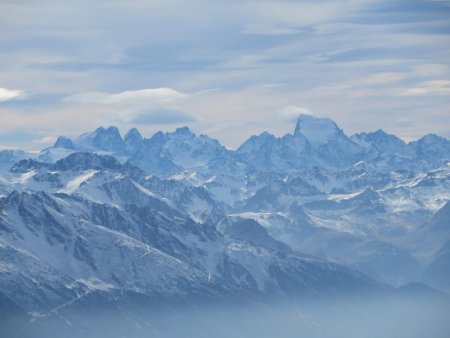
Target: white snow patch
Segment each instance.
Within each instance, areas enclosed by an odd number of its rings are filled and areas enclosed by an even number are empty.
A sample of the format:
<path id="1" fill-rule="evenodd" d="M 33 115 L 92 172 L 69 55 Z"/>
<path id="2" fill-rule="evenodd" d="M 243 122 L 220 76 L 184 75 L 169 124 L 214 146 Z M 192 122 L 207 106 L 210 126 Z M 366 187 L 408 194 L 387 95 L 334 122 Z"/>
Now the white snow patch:
<path id="1" fill-rule="evenodd" d="M 67 183 L 65 188 L 60 190 L 60 192 L 62 192 L 70 194 L 74 193 L 80 186 L 81 184 L 92 177 L 97 173 L 98 173 L 98 170 L 87 170 L 81 175 L 71 180 Z"/>

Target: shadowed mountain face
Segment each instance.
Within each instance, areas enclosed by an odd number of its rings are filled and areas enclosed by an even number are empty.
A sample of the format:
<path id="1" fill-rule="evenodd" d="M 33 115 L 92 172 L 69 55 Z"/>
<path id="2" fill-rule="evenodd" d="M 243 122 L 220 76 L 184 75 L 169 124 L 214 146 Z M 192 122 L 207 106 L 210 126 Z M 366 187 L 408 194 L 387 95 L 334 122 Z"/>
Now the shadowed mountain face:
<path id="1" fill-rule="evenodd" d="M 299 119 L 293 133 L 279 138 L 267 133 L 251 137 L 235 151 L 228 150 L 217 141 L 204 135 L 196 135 L 186 127 L 167 133 L 159 132 L 147 139 L 133 128 L 123 138 L 116 127 L 101 128 L 72 139 L 60 136 L 54 147 L 32 154 L 21 151 L 1 151 L 0 157 L 0 312 L 15 314 L 6 324 L 32 322 L 31 328 L 50 323 L 56 327 L 65 327 L 64 320 L 90 326 L 80 312 L 109 309 L 123 320 L 128 310 L 138 317 L 140 307 L 171 310 L 175 303 L 193 307 L 218 302 L 265 302 L 269 299 L 285 300 L 355 296 L 378 292 L 384 295 L 392 288 L 418 280 L 448 292 L 450 171 L 450 141 L 432 134 L 410 144 L 382 131 L 347 136 L 332 120 L 303 115 Z M 133 317 L 139 325 L 146 321 Z"/>

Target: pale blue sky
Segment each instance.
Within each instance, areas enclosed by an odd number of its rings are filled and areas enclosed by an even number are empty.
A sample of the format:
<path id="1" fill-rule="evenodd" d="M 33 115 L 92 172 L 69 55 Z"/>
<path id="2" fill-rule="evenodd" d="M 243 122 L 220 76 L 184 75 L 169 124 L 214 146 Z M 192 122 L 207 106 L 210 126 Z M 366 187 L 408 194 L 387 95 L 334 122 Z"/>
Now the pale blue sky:
<path id="1" fill-rule="evenodd" d="M 235 147 L 252 134 L 267 130 L 277 135 L 292 131 L 294 117 L 303 111 L 332 118 L 349 134 L 382 128 L 409 141 L 431 132 L 450 137 L 450 0 L 425 0 L 379 1 L 365 0 L 315 1 L 159 0 L 76 0 L 0 0 L 0 148 L 38 149 L 50 144 L 60 134 L 75 135 L 103 125 L 117 125 L 123 133 L 134 125 L 147 136 L 158 130 L 170 130 L 185 124 L 198 133 L 205 133 L 220 140 L 226 146 Z"/>

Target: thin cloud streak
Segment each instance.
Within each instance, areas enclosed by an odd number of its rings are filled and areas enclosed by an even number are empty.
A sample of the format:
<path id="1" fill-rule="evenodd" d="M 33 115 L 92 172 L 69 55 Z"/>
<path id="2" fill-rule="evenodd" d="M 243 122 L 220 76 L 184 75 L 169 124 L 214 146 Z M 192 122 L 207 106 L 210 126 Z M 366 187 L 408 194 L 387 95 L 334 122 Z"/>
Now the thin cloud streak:
<path id="1" fill-rule="evenodd" d="M 94 92 L 90 92 L 71 95 L 63 99 L 64 102 L 73 102 L 85 104 L 127 105 L 158 104 L 170 103 L 176 101 L 189 97 L 189 95 L 169 88 L 156 88 L 152 89 L 145 89 L 109 94 L 111 93 Z"/>

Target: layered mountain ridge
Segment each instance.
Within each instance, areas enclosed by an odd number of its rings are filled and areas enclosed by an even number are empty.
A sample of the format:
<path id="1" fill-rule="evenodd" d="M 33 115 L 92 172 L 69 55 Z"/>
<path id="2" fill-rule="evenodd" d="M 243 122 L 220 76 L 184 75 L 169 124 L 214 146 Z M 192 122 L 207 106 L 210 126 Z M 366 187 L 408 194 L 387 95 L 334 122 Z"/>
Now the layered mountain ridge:
<path id="1" fill-rule="evenodd" d="M 126 155 L 131 163 L 145 169 L 150 173 L 159 175 L 191 169 L 199 171 L 214 171 L 214 164 L 218 161 L 224 162 L 237 171 L 253 166 L 255 170 L 265 169 L 263 171 L 286 172 L 311 168 L 315 166 L 331 168 L 346 168 L 362 161 L 372 165 L 383 171 L 397 170 L 423 171 L 446 163 L 449 157 L 449 140 L 431 133 L 416 141 L 406 143 L 397 137 L 380 130 L 369 133 L 365 132 L 348 137 L 331 119 L 319 118 L 308 115 L 301 115 L 298 120 L 294 132 L 278 138 L 266 132 L 249 138 L 236 151 L 228 150 L 216 140 L 204 135 L 196 135 L 187 127 L 178 128 L 175 132 L 159 132 L 149 138 L 143 138 L 137 129 L 133 128 L 122 138 L 116 127 L 100 128 L 91 133 L 86 133 L 73 140 L 65 137 L 59 137 L 53 148 L 82 151 L 102 151 L 118 156 Z M 165 164 L 152 167 L 152 160 L 158 159 Z"/>

